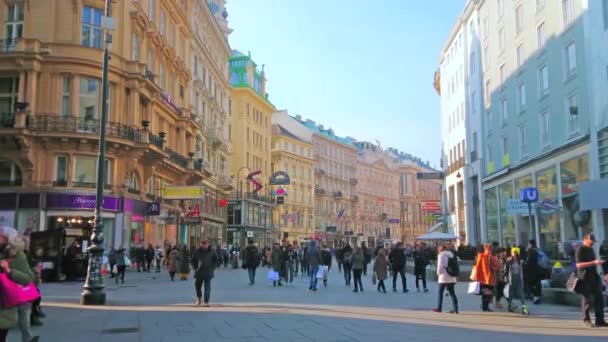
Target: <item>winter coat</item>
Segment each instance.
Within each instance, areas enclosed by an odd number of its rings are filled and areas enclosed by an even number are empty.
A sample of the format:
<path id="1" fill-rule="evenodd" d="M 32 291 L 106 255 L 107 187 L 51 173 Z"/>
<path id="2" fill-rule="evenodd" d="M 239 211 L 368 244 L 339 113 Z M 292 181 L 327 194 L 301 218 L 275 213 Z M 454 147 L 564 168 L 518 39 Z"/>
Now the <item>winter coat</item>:
<path id="1" fill-rule="evenodd" d="M 504 281 L 511 285 L 518 285 L 514 282 L 517 282 L 523 289 L 523 262 L 513 257 L 507 259 L 504 265 Z M 514 264 L 519 264 L 519 275 L 513 275 L 511 271 Z"/>
<path id="2" fill-rule="evenodd" d="M 200 247 L 194 254 L 192 258 L 192 267 L 195 272 L 195 278 L 198 280 L 208 280 L 214 278 L 214 270 L 218 263 L 218 258 L 216 253 L 210 248 L 204 248 Z"/>
<path id="3" fill-rule="evenodd" d="M 361 248 L 364 256 L 364 260 L 365 264 L 369 264 L 370 263 L 372 258 L 369 249 L 367 247 Z"/>
<path id="4" fill-rule="evenodd" d="M 179 273 L 189 273 L 190 271 L 190 265 L 189 254 L 188 250 L 181 250 L 179 254 Z"/>
<path id="5" fill-rule="evenodd" d="M 363 269 L 365 260 L 364 254 L 363 254 L 362 250 L 358 250 L 360 251 L 353 253 L 352 258 L 352 269 L 355 270 L 359 270 Z"/>
<path id="6" fill-rule="evenodd" d="M 172 272 L 177 273 L 178 269 L 179 261 L 179 254 L 177 250 L 174 249 L 169 252 L 167 263 L 167 268 L 168 272 Z"/>
<path id="7" fill-rule="evenodd" d="M 428 260 L 423 252 L 418 251 L 414 251 L 413 255 L 414 259 L 415 269 L 415 274 L 421 274 L 425 272 L 426 271 L 426 267 L 428 264 Z"/>
<path id="8" fill-rule="evenodd" d="M 322 264 L 325 266 L 331 266 L 332 261 L 332 257 L 330 251 L 328 250 L 322 250 L 321 252 Z"/>
<path id="9" fill-rule="evenodd" d="M 448 264 L 450 258 L 455 258 L 454 254 L 451 251 L 447 250 L 442 252 L 438 255 L 437 266 L 438 284 L 451 284 L 457 282 L 457 278 L 449 275 L 446 268 L 447 268 Z"/>
<path id="10" fill-rule="evenodd" d="M 348 264 L 352 264 L 352 256 L 353 252 L 352 248 L 348 245 L 342 249 L 342 257 L 341 259 L 343 263 Z M 350 262 L 346 259 L 348 259 L 348 256 L 350 256 L 351 260 Z"/>
<path id="11" fill-rule="evenodd" d="M 483 285 L 489 285 L 493 286 L 496 285 L 496 276 L 498 272 L 499 264 L 496 257 L 485 253 L 478 255 L 475 265 L 473 269 L 472 280 L 476 281 Z"/>
<path id="12" fill-rule="evenodd" d="M 308 265 L 312 268 L 315 268 L 322 264 L 322 259 L 321 252 L 318 247 L 314 246 L 315 247 L 309 247 L 306 253 L 306 261 Z"/>
<path id="13" fill-rule="evenodd" d="M 340 263 L 342 262 L 343 258 L 343 248 L 338 248 L 335 253 L 336 260 Z"/>
<path id="14" fill-rule="evenodd" d="M 274 270 L 278 272 L 281 270 L 281 250 L 279 249 L 273 248 L 271 254 L 271 265 L 273 269 Z"/>
<path id="15" fill-rule="evenodd" d="M 244 248 L 243 255 L 243 267 L 247 268 L 248 267 L 255 268 L 259 266 L 260 262 L 260 257 L 258 249 L 255 245 L 251 244 L 249 244 Z"/>
<path id="16" fill-rule="evenodd" d="M 31 269 L 28 264 L 27 258 L 21 249 L 14 249 L 10 252 L 10 255 L 15 255 L 9 257 L 9 266 L 11 270 L 10 279 L 19 284 L 24 285 L 34 282 L 35 278 L 34 272 Z M 0 306 L 0 329 L 9 329 L 17 325 L 18 311 L 18 306 L 6 309 Z"/>
<path id="17" fill-rule="evenodd" d="M 378 280 L 383 280 L 387 279 L 388 275 L 388 260 L 386 256 L 387 255 L 382 256 L 378 255 L 375 260 L 374 265 L 374 271 Z"/>
<path id="18" fill-rule="evenodd" d="M 116 266 L 125 266 L 125 250 L 123 247 L 122 249 L 116 250 L 114 255 L 115 255 L 115 261 Z"/>
<path id="19" fill-rule="evenodd" d="M 406 260 L 405 255 L 402 248 L 393 248 L 390 253 L 389 256 L 389 260 L 391 264 L 392 269 L 395 270 L 401 270 L 404 266 L 405 268 Z"/>

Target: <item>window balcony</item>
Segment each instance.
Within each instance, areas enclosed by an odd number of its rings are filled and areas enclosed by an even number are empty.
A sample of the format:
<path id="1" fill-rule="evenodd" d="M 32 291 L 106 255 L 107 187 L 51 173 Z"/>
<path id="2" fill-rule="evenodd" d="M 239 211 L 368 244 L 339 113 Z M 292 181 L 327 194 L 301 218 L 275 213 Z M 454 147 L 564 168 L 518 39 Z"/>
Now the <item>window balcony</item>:
<path id="1" fill-rule="evenodd" d="M 322 176 L 326 174 L 325 171 L 325 170 L 318 168 L 316 168 L 315 171 L 315 175 L 320 176 Z"/>
<path id="2" fill-rule="evenodd" d="M 12 53 L 16 51 L 17 45 L 17 40 L 15 39 L 3 39 L 5 40 L 0 40 L 0 54 L 7 53 Z"/>
<path id="3" fill-rule="evenodd" d="M 315 189 L 315 194 L 325 194 L 326 192 L 326 190 L 325 189 L 318 186 L 316 186 Z"/>
<path id="4" fill-rule="evenodd" d="M 333 194 L 335 198 L 341 198 L 343 197 L 343 193 L 340 191 L 335 191 L 337 192 L 333 192 L 335 193 Z"/>
<path id="5" fill-rule="evenodd" d="M 349 183 L 349 184 L 354 186 L 358 184 L 358 179 L 356 178 L 350 178 Z"/>
<path id="6" fill-rule="evenodd" d="M 26 127 L 31 131 L 42 133 L 68 133 L 98 135 L 99 133 L 100 121 L 96 119 L 92 119 L 69 116 L 41 115 L 35 115 L 28 118 Z M 106 133 L 108 137 L 121 139 L 137 143 L 143 142 L 143 134 L 139 129 L 114 122 L 107 122 L 106 127 Z"/>

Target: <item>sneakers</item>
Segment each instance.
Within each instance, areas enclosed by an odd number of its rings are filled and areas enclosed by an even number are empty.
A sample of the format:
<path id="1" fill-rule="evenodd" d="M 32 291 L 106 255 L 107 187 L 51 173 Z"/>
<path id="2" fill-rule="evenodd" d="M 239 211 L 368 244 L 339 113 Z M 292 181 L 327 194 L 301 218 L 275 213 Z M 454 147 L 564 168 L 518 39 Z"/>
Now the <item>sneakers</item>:
<path id="1" fill-rule="evenodd" d="M 429 291 L 429 290 L 425 288 L 423 291 L 424 293 L 428 293 Z"/>
<path id="2" fill-rule="evenodd" d="M 452 310 L 448 313 L 453 314 L 459 314 L 459 312 L 456 308 L 456 310 Z"/>
<path id="3" fill-rule="evenodd" d="M 203 307 L 210 307 L 209 303 L 205 303 L 204 302 Z"/>
<path id="4" fill-rule="evenodd" d="M 535 297 L 533 303 L 533 304 L 537 305 L 541 303 L 541 298 L 539 297 Z"/>
<path id="5" fill-rule="evenodd" d="M 436 308 L 434 308 L 430 311 L 437 313 L 441 313 L 442 311 Z"/>
<path id="6" fill-rule="evenodd" d="M 522 305 L 522 314 L 525 315 L 529 315 L 529 312 L 526 305 Z"/>
<path id="7" fill-rule="evenodd" d="M 195 300 L 195 305 L 201 305 L 201 299 L 199 298 Z"/>
<path id="8" fill-rule="evenodd" d="M 595 327 L 608 327 L 608 323 L 604 321 L 602 322 L 596 322 L 594 326 Z"/>

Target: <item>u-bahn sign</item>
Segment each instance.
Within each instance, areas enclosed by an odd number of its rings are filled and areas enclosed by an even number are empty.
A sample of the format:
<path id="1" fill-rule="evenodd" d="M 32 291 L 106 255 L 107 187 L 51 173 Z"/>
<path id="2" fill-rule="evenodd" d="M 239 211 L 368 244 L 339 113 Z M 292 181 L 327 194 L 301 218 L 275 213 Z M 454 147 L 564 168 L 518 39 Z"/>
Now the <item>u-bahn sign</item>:
<path id="1" fill-rule="evenodd" d="M 269 184 L 272 185 L 289 185 L 290 183 L 290 178 L 288 174 L 284 171 L 278 171 L 274 173 L 273 173 L 271 177 L 270 176 Z"/>

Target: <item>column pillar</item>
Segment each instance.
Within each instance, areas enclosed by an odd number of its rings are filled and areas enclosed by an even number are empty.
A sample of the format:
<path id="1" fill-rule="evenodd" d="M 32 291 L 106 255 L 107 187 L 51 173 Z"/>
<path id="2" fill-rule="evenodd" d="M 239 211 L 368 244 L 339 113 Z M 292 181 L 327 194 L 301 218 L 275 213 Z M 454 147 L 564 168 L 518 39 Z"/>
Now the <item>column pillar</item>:
<path id="1" fill-rule="evenodd" d="M 32 113 L 36 113 L 36 100 L 37 90 L 38 76 L 36 71 L 32 70 L 27 73 L 27 82 L 26 97 L 26 101 L 29 102 L 29 108 Z"/>
<path id="2" fill-rule="evenodd" d="M 70 96 L 71 106 L 70 115 L 75 117 L 79 117 L 80 116 L 79 109 L 79 92 L 80 86 L 79 81 L 80 79 L 78 75 L 71 75 L 71 85 L 70 92 L 71 90 Z"/>
<path id="3" fill-rule="evenodd" d="M 26 98 L 26 84 L 27 82 L 26 77 L 27 75 L 25 71 L 21 71 L 19 75 L 19 80 L 18 97 L 18 101 L 20 102 L 24 102 Z"/>
<path id="4" fill-rule="evenodd" d="M 129 117 L 128 124 L 138 127 L 141 125 L 141 120 L 143 120 L 139 111 L 139 102 L 138 97 L 139 99 L 138 93 L 136 88 L 128 88 L 130 94 L 126 97 L 127 105 L 127 109 L 128 111 L 127 116 Z"/>

